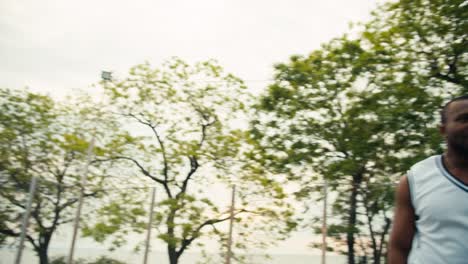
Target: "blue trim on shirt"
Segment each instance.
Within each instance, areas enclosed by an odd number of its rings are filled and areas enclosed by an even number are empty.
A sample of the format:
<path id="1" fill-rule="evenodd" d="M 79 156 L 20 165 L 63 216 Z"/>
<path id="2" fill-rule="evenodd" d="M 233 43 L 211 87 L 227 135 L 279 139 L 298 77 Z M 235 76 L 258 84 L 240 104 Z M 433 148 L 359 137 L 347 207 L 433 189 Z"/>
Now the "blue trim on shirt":
<path id="1" fill-rule="evenodd" d="M 461 189 L 466 192 L 468 192 L 468 185 L 467 185 L 463 182 L 451 174 L 446 167 L 443 161 L 443 157 L 441 154 L 438 158 L 437 156 L 436 162 L 437 166 L 444 176 L 455 185 Z"/>

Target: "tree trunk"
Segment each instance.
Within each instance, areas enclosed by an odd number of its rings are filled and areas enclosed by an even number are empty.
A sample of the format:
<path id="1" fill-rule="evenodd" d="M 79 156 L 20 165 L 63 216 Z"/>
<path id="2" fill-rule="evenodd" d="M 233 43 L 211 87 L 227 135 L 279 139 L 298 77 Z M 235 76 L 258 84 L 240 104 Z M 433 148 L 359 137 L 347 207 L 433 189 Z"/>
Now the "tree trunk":
<path id="1" fill-rule="evenodd" d="M 166 234 L 170 240 L 166 241 L 167 245 L 167 250 L 169 258 L 169 264 L 178 264 L 179 255 L 177 251 L 177 247 L 175 241 L 175 232 L 174 228 L 175 224 L 175 217 L 177 209 L 177 207 L 172 207 L 170 210 L 167 220 L 166 219 L 167 232 Z"/>
<path id="2" fill-rule="evenodd" d="M 39 263 L 42 264 L 47 264 L 49 263 L 48 254 L 48 249 L 42 245 L 41 245 L 37 253 L 39 257 Z"/>
<path id="3" fill-rule="evenodd" d="M 176 248 L 169 245 L 168 246 L 169 263 L 170 264 L 178 264 L 179 256 L 179 254 L 177 254 Z"/>
<path id="4" fill-rule="evenodd" d="M 373 223 L 374 215 L 372 215 L 371 209 L 368 207 L 371 207 L 367 204 L 368 200 L 368 198 L 366 195 L 365 200 L 365 207 L 368 225 L 368 227 L 370 235 L 372 248 L 373 264 L 380 264 L 380 249 L 378 245 L 377 244 L 376 235 L 377 235 L 373 228 Z"/>
<path id="5" fill-rule="evenodd" d="M 40 233 L 39 236 L 39 245 L 37 249 L 36 250 L 39 257 L 40 264 L 47 264 L 49 263 L 48 252 L 48 248 L 52 235 L 53 230 L 49 232 Z"/>
<path id="6" fill-rule="evenodd" d="M 350 201 L 349 218 L 348 223 L 347 244 L 348 250 L 347 254 L 348 260 L 348 264 L 355 264 L 355 250 L 354 246 L 355 244 L 355 229 L 356 225 L 357 203 L 357 196 L 358 192 L 357 188 L 358 188 L 356 181 L 353 184 L 352 188 L 352 192 L 350 197 Z"/>
<path id="7" fill-rule="evenodd" d="M 389 218 L 385 217 L 385 224 L 383 228 L 383 230 L 381 234 L 380 243 L 377 253 L 375 257 L 374 264 L 380 264 L 384 250 L 385 248 L 386 250 L 386 241 L 385 239 L 389 231 L 391 225 L 391 221 Z"/>

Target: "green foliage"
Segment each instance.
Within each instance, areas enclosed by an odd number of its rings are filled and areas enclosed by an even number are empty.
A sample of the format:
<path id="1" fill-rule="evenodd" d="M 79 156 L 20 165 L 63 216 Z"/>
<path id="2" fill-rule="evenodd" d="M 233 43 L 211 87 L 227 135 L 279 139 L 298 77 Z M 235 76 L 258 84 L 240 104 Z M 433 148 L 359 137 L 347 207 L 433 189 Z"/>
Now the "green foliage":
<path id="1" fill-rule="evenodd" d="M 74 264 L 124 264 L 126 263 L 115 259 L 104 256 L 102 256 L 92 261 L 87 261 L 83 259 L 78 259 L 73 261 Z M 67 262 L 66 257 L 62 256 L 58 257 L 56 257 L 51 260 L 50 264 L 66 264 Z"/>
<path id="2" fill-rule="evenodd" d="M 88 262 L 88 264 L 124 264 L 126 263 L 115 259 L 114 259 L 104 256 L 102 256 L 100 257 L 94 261 Z"/>
<path id="3" fill-rule="evenodd" d="M 101 129 L 105 128 L 115 130 L 111 123 L 103 121 L 97 123 L 92 121 L 99 113 L 95 111 L 83 111 L 86 106 L 69 108 L 67 105 L 56 102 L 47 96 L 34 93 L 27 90 L 18 90 L 0 89 L 0 96 L 0 198 L 0 224 L 1 242 L 5 243 L 19 236 L 20 225 L 26 197 L 32 177 L 36 177 L 38 181 L 36 192 L 33 202 L 27 240 L 38 254 L 42 263 L 47 263 L 47 252 L 49 244 L 57 228 L 72 221 L 73 209 L 77 203 L 80 189 L 80 179 L 86 159 L 86 153 L 92 136 L 86 126 L 95 126 L 96 149 L 106 153 L 106 140 Z M 106 167 L 100 163 L 93 163 L 90 167 L 88 178 L 89 187 L 85 188 L 86 201 L 103 196 L 102 185 L 104 181 L 102 177 L 106 172 Z"/>
<path id="4" fill-rule="evenodd" d="M 52 257 L 50 263 L 51 264 L 67 264 L 67 258 L 64 256 L 60 256 L 58 257 Z M 73 261 L 75 262 L 73 263 L 78 264 L 84 264 L 87 262 L 83 259 L 77 259 Z"/>
<path id="5" fill-rule="evenodd" d="M 389 212 L 393 203 L 393 185 L 410 166 L 422 158 L 442 151 L 442 140 L 438 134 L 438 109 L 447 96 L 467 93 L 467 8 L 461 8 L 463 1 L 402 1 L 385 4 L 374 14 L 372 22 L 364 24 L 356 39 L 346 36 L 333 40 L 306 56 L 294 56 L 286 63 L 276 65 L 275 82 L 259 100 L 256 106 L 260 114 L 252 124 L 252 134 L 262 147 L 266 165 L 278 172 L 288 173 L 290 179 L 298 181 L 301 187 L 297 192 L 297 199 L 306 199 L 312 192 L 321 192 L 321 187 L 316 185 L 318 179 L 328 180 L 333 191 L 338 192 L 338 196 L 333 205 L 333 214 L 341 219 L 331 225 L 330 235 L 347 241 L 349 262 L 354 263 L 356 236 L 362 236 L 369 240 L 389 231 Z M 365 244 L 364 248 L 371 247 L 375 258 L 383 252 L 378 252 L 378 244 L 386 241 L 378 241 L 371 246 Z"/>
<path id="6" fill-rule="evenodd" d="M 261 168 L 261 163 L 248 158 L 253 155 L 254 143 L 247 130 L 247 124 L 252 98 L 239 78 L 227 73 L 214 61 L 201 62 L 191 65 L 177 58 L 173 58 L 154 69 L 148 62 L 131 68 L 128 76 L 122 80 L 101 83 L 109 101 L 108 110 L 119 115 L 123 127 L 128 127 L 130 140 L 120 145 L 122 153 L 106 157 L 134 169 L 138 177 L 133 179 L 143 183 L 158 185 L 158 201 L 155 206 L 154 225 L 158 229 L 157 237 L 167 244 L 170 263 L 175 264 L 184 252 L 203 238 L 220 240 L 220 247 L 226 247 L 226 228 L 229 212 L 219 199 L 208 193 L 206 187 L 212 183 L 227 189 L 234 181 L 237 185 L 239 206 L 235 209 L 236 221 L 240 224 L 258 222 L 257 227 L 246 225 L 242 230 L 246 235 L 240 237 L 238 249 L 245 250 L 248 245 L 265 246 L 266 241 L 255 242 L 252 235 L 258 232 L 269 233 L 270 241 L 286 237 L 287 232 L 295 227 L 286 201 L 282 186 Z M 142 219 L 138 206 L 130 201 L 123 203 L 111 203 L 100 211 L 101 220 L 86 226 L 85 235 L 94 237 L 97 241 L 104 241 L 106 237 L 112 236 L 118 247 L 126 232 L 146 229 L 145 225 L 135 226 Z M 266 201 L 262 205 L 249 202 L 253 198 L 262 198 Z"/>
<path id="7" fill-rule="evenodd" d="M 394 70 L 398 69 L 403 70 L 406 74 L 418 76 L 421 81 L 426 82 L 419 85 L 438 87 L 442 86 L 447 90 L 443 91 L 452 95 L 468 93 L 468 77 L 467 38 L 468 22 L 467 24 L 468 10 L 463 0 L 437 1 L 430 0 L 412 1 L 402 0 L 394 3 L 388 3 L 375 12 L 373 21 L 365 25 L 364 37 L 369 40 L 380 53 L 391 57 L 394 62 L 391 66 Z"/>

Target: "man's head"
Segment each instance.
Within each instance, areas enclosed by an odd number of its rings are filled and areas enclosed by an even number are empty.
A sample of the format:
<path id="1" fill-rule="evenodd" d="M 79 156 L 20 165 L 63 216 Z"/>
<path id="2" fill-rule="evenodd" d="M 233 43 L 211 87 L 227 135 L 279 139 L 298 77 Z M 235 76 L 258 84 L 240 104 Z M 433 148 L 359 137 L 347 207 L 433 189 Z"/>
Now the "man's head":
<path id="1" fill-rule="evenodd" d="M 440 113 L 441 115 L 441 121 L 442 125 L 446 123 L 447 117 L 447 110 L 452 103 L 458 101 L 464 100 L 468 100 L 468 95 L 464 95 L 459 97 L 454 98 L 446 103 L 442 109 Z"/>
<path id="2" fill-rule="evenodd" d="M 441 112 L 441 125 L 440 130 L 442 134 L 446 139 L 449 149 L 464 156 L 468 156 L 468 95 L 464 95 L 453 99 L 446 103 Z"/>

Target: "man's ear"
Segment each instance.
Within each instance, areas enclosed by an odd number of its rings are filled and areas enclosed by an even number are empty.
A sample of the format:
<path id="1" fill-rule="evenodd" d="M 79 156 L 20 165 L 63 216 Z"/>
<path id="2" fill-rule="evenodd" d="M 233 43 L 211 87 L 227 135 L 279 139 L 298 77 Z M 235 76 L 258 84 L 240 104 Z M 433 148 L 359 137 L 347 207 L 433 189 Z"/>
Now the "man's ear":
<path id="1" fill-rule="evenodd" d="M 439 131 L 442 136 L 445 137 L 446 133 L 446 128 L 445 124 L 441 124 L 439 127 Z"/>

